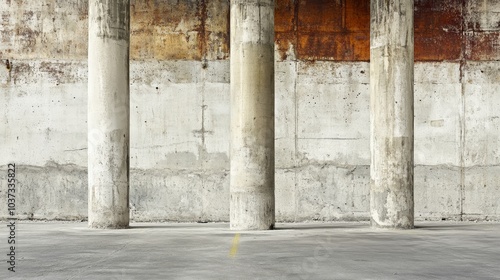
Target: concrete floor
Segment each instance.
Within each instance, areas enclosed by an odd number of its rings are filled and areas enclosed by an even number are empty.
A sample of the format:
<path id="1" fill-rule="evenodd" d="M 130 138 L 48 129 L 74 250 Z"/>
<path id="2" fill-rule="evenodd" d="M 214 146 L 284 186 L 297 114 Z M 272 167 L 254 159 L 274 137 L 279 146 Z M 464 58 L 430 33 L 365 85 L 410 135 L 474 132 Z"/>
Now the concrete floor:
<path id="1" fill-rule="evenodd" d="M 245 232 L 231 232 L 226 224 L 202 224 L 136 223 L 128 230 L 91 230 L 86 227 L 86 223 L 25 222 L 18 225 L 16 236 L 17 273 L 8 272 L 5 260 L 0 271 L 0 279 L 257 279 L 500 279 L 500 223 L 470 223 L 432 222 L 418 223 L 416 230 L 402 231 L 378 230 L 370 229 L 367 223 L 336 223 L 278 224 L 275 231 Z M 0 247 L 4 259 L 7 252 L 7 234 L 5 222 L 1 222 L 3 240 Z"/>

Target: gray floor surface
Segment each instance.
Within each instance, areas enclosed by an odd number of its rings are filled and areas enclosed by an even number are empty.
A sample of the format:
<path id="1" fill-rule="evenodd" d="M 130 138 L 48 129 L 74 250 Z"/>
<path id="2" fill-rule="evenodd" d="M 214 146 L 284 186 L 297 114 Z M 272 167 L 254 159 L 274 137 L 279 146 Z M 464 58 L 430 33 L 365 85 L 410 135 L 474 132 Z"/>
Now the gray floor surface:
<path id="1" fill-rule="evenodd" d="M 421 222 L 414 230 L 399 231 L 371 229 L 367 223 L 319 223 L 277 224 L 277 230 L 252 232 L 246 231 L 237 232 L 229 230 L 228 224 L 144 223 L 133 223 L 128 230 L 100 230 L 88 229 L 86 223 L 40 222 L 18 222 L 16 232 L 16 273 L 8 271 L 7 257 L 8 249 L 7 238 L 9 233 L 5 222 L 1 223 L 0 253 L 3 257 L 0 269 L 0 279 L 258 279 L 500 279 L 500 223 Z"/>

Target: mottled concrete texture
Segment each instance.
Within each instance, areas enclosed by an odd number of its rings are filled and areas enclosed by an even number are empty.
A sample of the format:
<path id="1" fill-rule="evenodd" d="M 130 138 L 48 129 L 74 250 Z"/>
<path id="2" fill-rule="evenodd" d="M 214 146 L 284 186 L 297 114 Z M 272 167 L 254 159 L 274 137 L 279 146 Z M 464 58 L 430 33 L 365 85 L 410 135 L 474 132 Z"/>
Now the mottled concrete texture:
<path id="1" fill-rule="evenodd" d="M 173 1 L 131 0 L 130 129 L 130 218 L 136 221 L 229 221 L 230 74 L 229 49 L 229 0 L 205 0 Z M 369 1 L 347 0 L 287 1 L 277 0 L 275 19 L 275 168 L 276 220 L 294 222 L 312 220 L 369 220 L 370 154 L 369 35 Z M 415 219 L 500 220 L 500 110 L 500 44 L 500 1 L 415 0 L 414 137 L 414 191 Z M 0 1 L 0 200 L 6 201 L 6 166 L 10 161 L 17 164 L 19 218 L 40 219 L 87 219 L 87 164 L 88 0 Z M 0 217 L 6 217 L 6 203 L 0 203 Z M 337 50 L 336 40 L 343 40 L 346 50 Z"/>
<path id="2" fill-rule="evenodd" d="M 274 0 L 231 0 L 231 55 L 230 59 L 231 95 L 230 175 L 230 227 L 235 230 L 256 229 L 273 229 L 275 221 L 275 173 L 274 112 L 275 104 L 274 80 Z"/>
<path id="3" fill-rule="evenodd" d="M 89 4 L 89 40 L 88 63 L 88 191 L 88 219 L 89 227 L 96 228 L 126 228 L 129 223 L 129 171 L 130 125 L 129 49 L 130 41 L 130 0 L 91 0 Z"/>
<path id="4" fill-rule="evenodd" d="M 370 105 L 371 169 L 370 208 L 371 222 L 373 227 L 411 229 L 414 223 L 414 30 L 413 24 L 414 12 L 414 5 L 413 0 L 397 0 L 393 1 L 371 0 L 370 67 Z"/>
<path id="5" fill-rule="evenodd" d="M 423 279 L 492 280 L 500 276 L 500 223 L 439 222 L 416 223 L 416 230 L 402 231 L 371 229 L 368 223 L 304 223 L 276 224 L 276 231 L 230 231 L 228 224 L 210 224 L 132 223 L 129 230 L 103 230 L 97 231 L 87 228 L 85 223 L 18 223 L 17 233 L 19 244 L 16 248 L 16 255 L 19 259 L 16 274 L 4 269 L 0 270 L 0 279 L 118 279 L 235 279 L 250 280 L 255 279 L 302 280 L 325 279 Z M 7 252 L 7 242 L 0 242 L 0 252 Z M 2 233 L 6 233 L 5 223 L 0 223 Z"/>

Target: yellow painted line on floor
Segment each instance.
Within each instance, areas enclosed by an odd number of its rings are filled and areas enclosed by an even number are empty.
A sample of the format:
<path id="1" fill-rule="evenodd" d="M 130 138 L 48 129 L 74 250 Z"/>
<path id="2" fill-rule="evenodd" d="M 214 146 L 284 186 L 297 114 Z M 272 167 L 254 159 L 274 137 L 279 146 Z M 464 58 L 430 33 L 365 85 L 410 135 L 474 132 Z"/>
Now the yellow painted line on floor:
<path id="1" fill-rule="evenodd" d="M 229 253 L 230 257 L 235 257 L 237 253 L 238 249 L 239 241 L 240 237 L 240 233 L 236 233 L 232 241 L 232 245 Z"/>

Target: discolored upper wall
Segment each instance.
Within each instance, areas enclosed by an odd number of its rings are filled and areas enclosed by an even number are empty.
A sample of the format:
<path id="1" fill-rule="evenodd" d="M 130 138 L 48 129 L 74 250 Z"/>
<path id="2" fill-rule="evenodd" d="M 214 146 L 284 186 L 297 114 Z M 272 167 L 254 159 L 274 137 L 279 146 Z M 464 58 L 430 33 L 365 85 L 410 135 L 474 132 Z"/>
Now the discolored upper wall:
<path id="1" fill-rule="evenodd" d="M 177 60 L 226 59 L 229 55 L 229 28 L 228 24 L 229 10 L 229 2 L 225 0 L 185 0 L 181 1 L 173 0 L 131 0 L 131 60 Z M 43 59 L 47 58 L 62 59 L 87 59 L 88 1 L 84 0 L 47 0 L 34 2 L 26 0 L 2 0 L 0 15 L 0 59 Z"/>
<path id="2" fill-rule="evenodd" d="M 291 54 L 302 60 L 328 60 L 351 61 L 369 61 L 369 7 L 370 1 L 340 0 L 327 1 L 323 0 L 284 0 L 277 1 L 275 25 L 277 47 L 281 59 L 285 59 Z"/>
<path id="3" fill-rule="evenodd" d="M 229 2 L 224 0 L 192 0 L 178 1 L 169 0 L 165 1 L 151 0 L 131 1 L 131 57 L 135 59 L 178 60 L 225 59 L 229 58 Z"/>
<path id="4" fill-rule="evenodd" d="M 369 61 L 370 0 L 278 0 L 276 10 L 276 41 L 281 59 L 285 59 L 291 54 L 295 54 L 298 60 Z M 464 0 L 415 0 L 415 61 L 435 61 L 467 59 L 472 60 L 500 60 L 500 17 L 489 17 L 485 14 L 500 14 L 500 2 L 491 0 L 480 1 Z M 485 21 L 484 18 L 495 18 L 496 20 Z"/>
<path id="5" fill-rule="evenodd" d="M 29 0 L 1 0 L 0 5 L 0 59 L 40 59 L 44 58 L 63 59 L 85 59 L 87 54 L 87 36 L 88 0 L 74 0 L 70 1 L 56 0 L 33 1 Z"/>
<path id="6" fill-rule="evenodd" d="M 229 59 L 229 0 L 131 0 L 131 58 L 135 60 L 206 60 Z M 277 0 L 275 17 L 276 45 L 279 60 L 292 59 L 304 60 L 369 61 L 369 35 L 370 15 L 369 0 Z M 481 1 L 463 0 L 415 0 L 415 61 L 470 60 L 500 60 L 500 16 L 488 16 L 500 13 L 500 1 L 490 0 Z M 87 27 L 88 1 L 78 0 L 67 1 L 47 0 L 35 4 L 27 0 L 4 0 L 6 9 L 1 12 L 0 37 L 0 58 L 9 59 L 48 58 L 67 59 L 85 59 L 87 54 Z"/>

